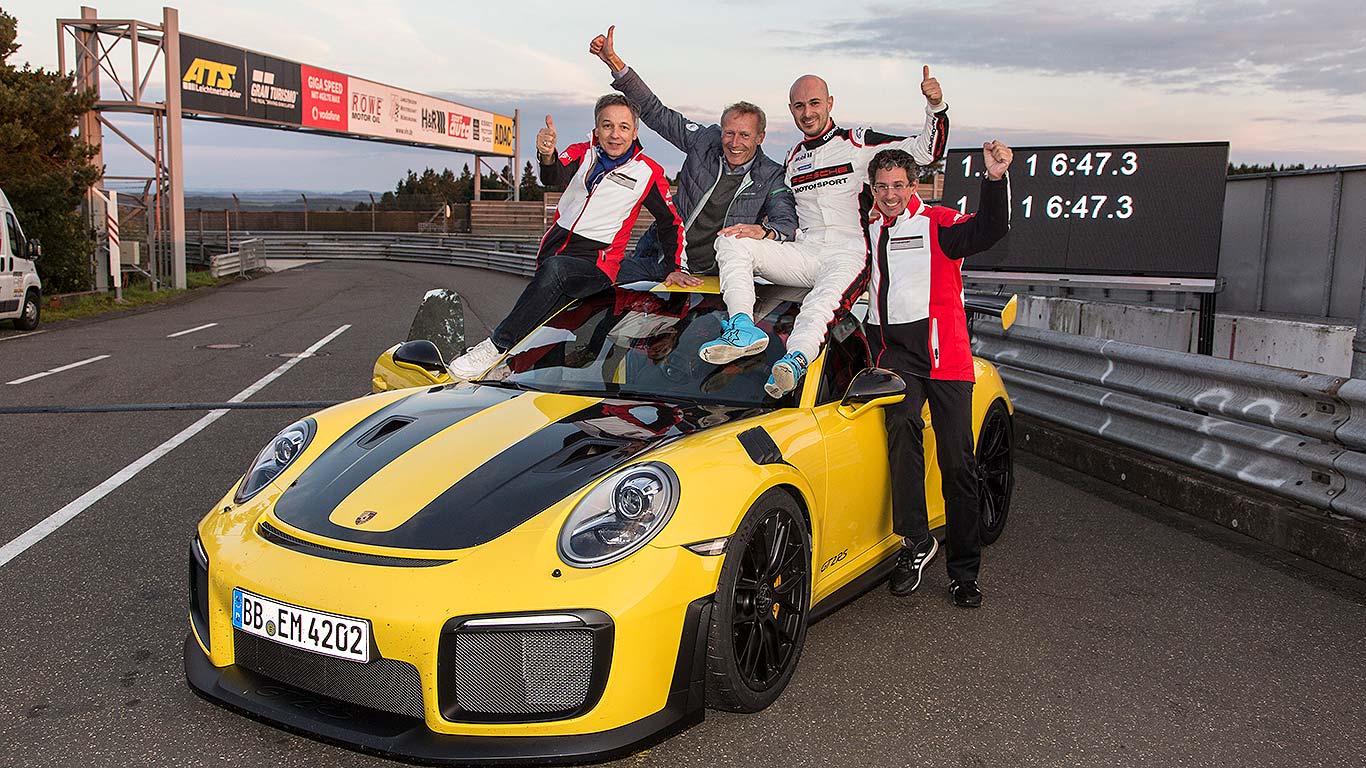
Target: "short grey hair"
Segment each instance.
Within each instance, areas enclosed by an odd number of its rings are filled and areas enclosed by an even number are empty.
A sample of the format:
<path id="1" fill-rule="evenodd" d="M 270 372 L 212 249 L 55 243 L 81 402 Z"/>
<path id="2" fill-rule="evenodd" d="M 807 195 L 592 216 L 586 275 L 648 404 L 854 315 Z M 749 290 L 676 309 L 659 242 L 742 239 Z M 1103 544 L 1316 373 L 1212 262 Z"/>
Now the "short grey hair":
<path id="1" fill-rule="evenodd" d="M 724 123 L 728 115 L 732 114 L 753 115 L 757 118 L 758 124 L 758 133 L 766 133 L 766 116 L 763 110 L 755 104 L 745 101 L 738 101 L 725 108 L 721 117 L 721 122 Z"/>
<path id="2" fill-rule="evenodd" d="M 594 124 L 596 125 L 600 117 L 601 112 L 606 108 L 612 106 L 623 106 L 631 111 L 633 122 L 638 124 L 639 116 L 638 110 L 629 102 L 625 96 L 619 93 L 611 93 L 602 96 L 597 100 L 594 111 Z"/>

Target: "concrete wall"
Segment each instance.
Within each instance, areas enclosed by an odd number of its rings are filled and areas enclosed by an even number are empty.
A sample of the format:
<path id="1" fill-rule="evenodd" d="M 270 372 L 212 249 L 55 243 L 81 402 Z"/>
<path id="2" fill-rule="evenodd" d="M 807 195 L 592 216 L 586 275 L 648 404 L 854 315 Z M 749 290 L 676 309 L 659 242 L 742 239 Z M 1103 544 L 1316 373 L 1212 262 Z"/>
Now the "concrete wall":
<path id="1" fill-rule="evenodd" d="M 1215 357 L 1332 375 L 1349 376 L 1351 367 L 1352 339 L 1356 329 L 1351 326 L 1228 313 L 1216 314 L 1213 348 Z M 1197 313 L 1193 310 L 1179 310 L 1162 307 L 1078 300 L 1054 297 L 1020 295 L 1017 324 L 1180 351 L 1195 352 Z"/>

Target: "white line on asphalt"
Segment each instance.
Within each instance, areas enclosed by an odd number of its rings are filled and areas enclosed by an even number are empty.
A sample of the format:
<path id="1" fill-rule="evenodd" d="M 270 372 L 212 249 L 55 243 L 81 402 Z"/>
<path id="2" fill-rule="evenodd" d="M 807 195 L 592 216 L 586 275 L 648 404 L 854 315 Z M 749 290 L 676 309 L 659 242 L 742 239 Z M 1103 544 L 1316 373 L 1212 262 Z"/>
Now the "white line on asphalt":
<path id="1" fill-rule="evenodd" d="M 208 323 L 203 325 L 192 328 L 167 335 L 167 338 L 173 338 L 193 333 L 202 330 L 217 326 L 219 323 Z"/>
<path id="2" fill-rule="evenodd" d="M 29 336 L 42 334 L 47 332 L 46 328 L 45 330 L 34 331 L 9 335 L 0 338 L 0 341 L 5 341 Z"/>
<path id="3" fill-rule="evenodd" d="M 226 414 L 228 410 L 214 410 L 118 472 L 102 483 L 66 505 L 0 548 L 0 568 L 77 516 L 159 459 L 173 450 Z M 290 358 L 273 371 L 233 397 L 227 402 L 242 402 L 276 379 L 304 358 Z M 348 323 L 340 327 L 310 347 L 308 352 L 315 352 L 351 327 Z"/>
<path id="4" fill-rule="evenodd" d="M 7 382 L 10 386 L 25 383 L 37 379 L 82 366 L 110 357 L 111 356 L 106 354 L 97 356 L 73 363 L 58 367 L 42 372 L 18 379 Z"/>

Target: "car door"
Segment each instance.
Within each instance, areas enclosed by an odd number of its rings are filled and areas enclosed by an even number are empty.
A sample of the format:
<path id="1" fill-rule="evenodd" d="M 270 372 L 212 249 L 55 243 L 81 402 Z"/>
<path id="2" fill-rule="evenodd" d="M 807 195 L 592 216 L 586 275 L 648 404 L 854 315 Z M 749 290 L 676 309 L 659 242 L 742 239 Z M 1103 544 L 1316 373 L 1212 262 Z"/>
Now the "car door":
<path id="1" fill-rule="evenodd" d="M 22 300 L 23 278 L 17 261 L 23 254 L 19 251 L 21 239 L 18 235 L 18 225 L 11 212 L 5 211 L 6 225 L 0 233 L 4 243 L 0 243 L 0 316 L 8 317 L 18 312 Z"/>
<path id="2" fill-rule="evenodd" d="M 821 373 L 822 377 L 812 412 L 822 434 L 827 458 L 827 481 L 825 485 L 825 513 L 822 530 L 824 558 L 816 566 L 814 597 L 818 600 L 859 575 L 880 558 L 891 535 L 890 486 L 885 425 L 880 408 L 851 419 L 839 410 L 840 402 L 855 374 L 870 366 L 867 340 L 858 321 L 848 316 L 832 330 Z"/>

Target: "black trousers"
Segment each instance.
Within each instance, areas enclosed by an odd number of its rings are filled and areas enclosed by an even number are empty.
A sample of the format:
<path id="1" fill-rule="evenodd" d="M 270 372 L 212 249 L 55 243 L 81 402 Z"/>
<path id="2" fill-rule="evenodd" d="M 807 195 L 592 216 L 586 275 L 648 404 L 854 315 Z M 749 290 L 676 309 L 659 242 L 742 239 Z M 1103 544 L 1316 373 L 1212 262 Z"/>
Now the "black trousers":
<path id="1" fill-rule="evenodd" d="M 501 352 L 507 350 L 575 298 L 585 298 L 611 286 L 612 282 L 591 259 L 558 255 L 547 257 L 541 261 L 532 278 L 508 314 L 490 336 L 494 344 Z"/>
<path id="2" fill-rule="evenodd" d="M 979 508 L 972 422 L 972 382 L 932 380 L 898 370 L 906 385 L 906 397 L 902 402 L 886 407 L 885 414 L 889 443 L 892 495 L 893 531 L 913 542 L 924 542 L 929 536 L 926 500 L 922 408 L 928 398 L 937 451 L 947 523 L 947 568 L 950 579 L 962 581 L 976 580 L 980 564 Z"/>

